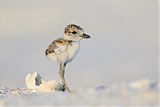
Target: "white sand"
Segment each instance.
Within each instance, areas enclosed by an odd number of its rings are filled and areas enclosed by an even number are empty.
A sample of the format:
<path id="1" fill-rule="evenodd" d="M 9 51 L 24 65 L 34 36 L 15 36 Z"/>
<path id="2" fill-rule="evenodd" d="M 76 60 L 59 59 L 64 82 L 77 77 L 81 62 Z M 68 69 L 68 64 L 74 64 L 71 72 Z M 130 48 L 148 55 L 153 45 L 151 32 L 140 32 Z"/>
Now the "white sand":
<path id="1" fill-rule="evenodd" d="M 129 83 L 114 84 L 108 85 L 102 85 L 95 87 L 91 87 L 86 89 L 82 88 L 77 90 L 72 94 L 66 93 L 68 92 L 55 91 L 50 93 L 46 93 L 32 92 L 29 90 L 24 88 L 18 89 L 13 89 L 5 88 L 1 89 L 0 106 L 1 107 L 8 107 L 13 106 L 17 107 L 21 106 L 46 106 L 44 107 L 53 106 L 81 106 L 117 106 L 115 107 L 129 106 L 154 107 L 158 107 L 158 84 L 154 82 L 148 80 L 142 79 L 143 80 L 139 80 Z"/>

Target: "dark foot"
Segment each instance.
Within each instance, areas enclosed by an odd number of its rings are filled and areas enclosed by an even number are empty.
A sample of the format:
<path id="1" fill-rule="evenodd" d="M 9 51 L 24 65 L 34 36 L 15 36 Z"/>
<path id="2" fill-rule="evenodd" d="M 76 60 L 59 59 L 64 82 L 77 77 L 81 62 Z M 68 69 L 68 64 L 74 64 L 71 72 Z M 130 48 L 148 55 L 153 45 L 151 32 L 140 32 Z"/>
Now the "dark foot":
<path id="1" fill-rule="evenodd" d="M 55 90 L 60 91 L 65 91 L 65 87 L 64 84 L 59 84 L 56 88 Z"/>

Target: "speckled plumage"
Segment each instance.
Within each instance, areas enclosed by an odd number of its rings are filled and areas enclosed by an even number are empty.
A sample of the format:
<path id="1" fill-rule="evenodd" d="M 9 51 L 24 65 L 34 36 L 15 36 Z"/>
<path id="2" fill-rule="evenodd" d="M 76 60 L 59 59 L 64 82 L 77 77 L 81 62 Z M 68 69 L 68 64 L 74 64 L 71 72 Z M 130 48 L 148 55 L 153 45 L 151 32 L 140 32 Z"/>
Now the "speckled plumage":
<path id="1" fill-rule="evenodd" d="M 71 24 L 67 26 L 64 31 L 65 35 L 67 33 L 72 33 L 69 31 L 73 31 L 76 30 L 76 29 L 84 31 L 83 30 L 80 26 L 73 24 Z"/>
<path id="2" fill-rule="evenodd" d="M 69 40 L 66 40 L 62 38 L 57 38 L 59 39 L 54 40 L 48 47 L 46 50 L 46 54 L 48 58 L 55 61 L 55 62 L 62 63 L 66 63 L 71 61 L 75 56 L 79 49 L 79 43 Z"/>
<path id="3" fill-rule="evenodd" d="M 59 38 L 53 41 L 48 47 L 45 52 L 46 56 L 50 59 L 60 64 L 59 74 L 61 78 L 62 82 L 62 83 L 65 87 L 64 91 L 65 90 L 68 90 L 70 93 L 70 90 L 67 85 L 64 77 L 65 67 L 67 63 L 72 61 L 78 52 L 80 47 L 80 41 L 81 39 L 85 39 L 90 38 L 90 36 L 84 33 L 83 29 L 79 26 L 74 24 L 71 24 L 69 25 L 65 28 L 63 37 L 61 38 Z"/>
<path id="4" fill-rule="evenodd" d="M 73 41 L 65 40 L 63 38 L 59 38 L 55 40 L 54 40 L 48 47 L 45 52 L 46 54 L 47 55 L 56 51 L 56 49 L 58 49 L 60 45 L 67 45 Z"/>

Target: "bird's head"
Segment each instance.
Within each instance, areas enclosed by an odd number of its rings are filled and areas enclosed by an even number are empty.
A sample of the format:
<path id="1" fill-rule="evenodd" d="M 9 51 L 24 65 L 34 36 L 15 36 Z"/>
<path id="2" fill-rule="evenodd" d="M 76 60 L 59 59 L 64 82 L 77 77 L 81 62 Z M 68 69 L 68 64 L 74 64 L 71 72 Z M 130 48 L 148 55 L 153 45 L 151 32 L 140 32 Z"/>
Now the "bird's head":
<path id="1" fill-rule="evenodd" d="M 85 34 L 83 29 L 79 26 L 74 24 L 71 24 L 67 26 L 64 31 L 64 39 L 75 41 L 80 41 L 82 39 L 86 39 L 91 38 L 89 35 Z"/>

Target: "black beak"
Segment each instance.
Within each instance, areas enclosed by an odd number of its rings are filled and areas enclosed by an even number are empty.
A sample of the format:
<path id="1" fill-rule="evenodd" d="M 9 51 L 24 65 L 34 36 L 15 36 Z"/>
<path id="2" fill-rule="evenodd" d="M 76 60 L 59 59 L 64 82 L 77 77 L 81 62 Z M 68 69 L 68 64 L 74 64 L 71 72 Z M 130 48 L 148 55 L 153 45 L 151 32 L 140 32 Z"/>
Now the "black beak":
<path id="1" fill-rule="evenodd" d="M 80 36 L 85 39 L 91 38 L 88 34 L 82 33 L 84 34 Z"/>

